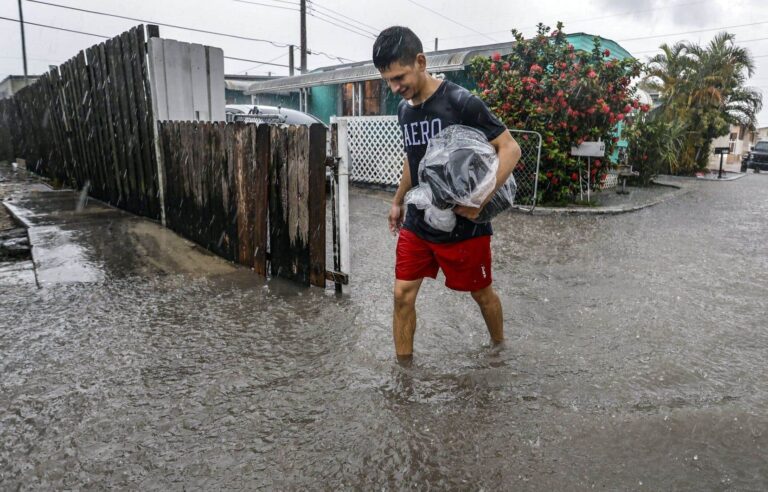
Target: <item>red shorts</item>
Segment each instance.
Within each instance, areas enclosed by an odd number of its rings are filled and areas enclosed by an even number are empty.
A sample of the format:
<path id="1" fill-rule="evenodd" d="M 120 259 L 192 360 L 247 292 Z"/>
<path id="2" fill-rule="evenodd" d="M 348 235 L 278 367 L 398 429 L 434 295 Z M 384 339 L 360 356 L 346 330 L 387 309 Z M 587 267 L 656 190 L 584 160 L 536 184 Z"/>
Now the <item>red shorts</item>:
<path id="1" fill-rule="evenodd" d="M 454 243 L 433 243 L 422 239 L 409 230 L 401 228 L 396 251 L 396 279 L 408 281 L 417 280 L 425 277 L 436 278 L 438 270 L 442 269 L 446 279 L 445 286 L 458 291 L 477 291 L 492 284 L 490 236 L 482 236 Z"/>

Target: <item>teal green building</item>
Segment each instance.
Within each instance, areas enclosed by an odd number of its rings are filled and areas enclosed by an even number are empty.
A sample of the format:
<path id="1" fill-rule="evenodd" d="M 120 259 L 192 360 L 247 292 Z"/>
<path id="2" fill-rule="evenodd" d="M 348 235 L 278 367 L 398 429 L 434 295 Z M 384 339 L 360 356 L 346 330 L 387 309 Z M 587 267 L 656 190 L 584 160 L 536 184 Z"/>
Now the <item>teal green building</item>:
<path id="1" fill-rule="evenodd" d="M 370 116 L 395 114 L 400 97 L 390 92 L 371 60 L 319 68 L 308 73 L 294 76 L 254 81 L 245 92 L 258 104 L 280 105 L 310 113 L 327 123 L 332 116 Z M 469 89 L 476 89 L 476 82 L 468 71 L 471 60 L 478 56 L 492 56 L 495 52 L 505 56 L 513 50 L 514 41 L 494 44 L 437 51 L 426 53 L 429 72 L 443 77 Z M 600 40 L 601 46 L 610 50 L 612 59 L 632 58 L 631 54 L 615 41 L 586 33 L 575 33 L 567 36 L 568 41 L 579 51 L 592 51 L 596 37 Z M 621 136 L 621 124 L 616 128 L 617 136 Z M 620 140 L 619 146 L 626 146 L 626 142 Z"/>

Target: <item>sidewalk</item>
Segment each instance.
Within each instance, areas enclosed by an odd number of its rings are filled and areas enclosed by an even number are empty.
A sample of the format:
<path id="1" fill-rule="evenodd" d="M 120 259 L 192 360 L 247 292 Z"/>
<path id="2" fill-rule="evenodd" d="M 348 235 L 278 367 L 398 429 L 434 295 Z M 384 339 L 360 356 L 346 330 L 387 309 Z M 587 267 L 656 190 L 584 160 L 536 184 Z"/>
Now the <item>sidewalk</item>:
<path id="1" fill-rule="evenodd" d="M 14 169 L 9 165 L 0 163 L 0 200 L 7 210 L 28 229 L 36 283 L 40 287 L 61 283 L 86 282 L 99 282 L 112 277 L 159 274 L 185 274 L 200 276 L 223 274 L 237 271 L 237 267 L 221 259 L 154 222 L 109 206 L 90 197 L 80 203 L 80 194 L 72 190 L 53 190 L 39 178 L 22 169 Z"/>

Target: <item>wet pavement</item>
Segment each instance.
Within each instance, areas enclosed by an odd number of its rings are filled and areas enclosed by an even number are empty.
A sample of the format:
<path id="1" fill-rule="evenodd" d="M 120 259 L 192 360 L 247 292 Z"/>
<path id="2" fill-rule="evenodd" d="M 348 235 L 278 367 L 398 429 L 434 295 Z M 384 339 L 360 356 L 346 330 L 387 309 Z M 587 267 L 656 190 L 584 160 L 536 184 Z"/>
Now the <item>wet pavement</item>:
<path id="1" fill-rule="evenodd" d="M 638 490 L 765 490 L 768 486 L 768 370 L 768 282 L 768 173 L 725 183 L 690 180 L 691 191 L 641 211 L 620 215 L 508 215 L 494 222 L 494 280 L 504 305 L 507 343 L 503 350 L 491 349 L 480 314 L 468 296 L 448 291 L 437 281 L 426 281 L 419 296 L 414 365 L 406 369 L 394 363 L 391 336 L 391 294 L 395 239 L 386 233 L 387 196 L 360 190 L 351 191 L 352 274 L 350 287 L 342 297 L 329 290 L 298 288 L 279 280 L 265 281 L 240 268 L 208 275 L 187 268 L 133 267 L 137 258 L 116 260 L 109 253 L 128 228 L 100 242 L 71 224 L 69 239 L 102 275 L 92 279 L 0 289 L 0 489 L 132 488 L 146 490 L 237 489 Z M 161 245 L 143 255 L 174 257 Z M 40 228 L 50 219 L 51 211 L 39 214 Z M 128 256 L 135 248 L 117 249 L 116 256 Z"/>

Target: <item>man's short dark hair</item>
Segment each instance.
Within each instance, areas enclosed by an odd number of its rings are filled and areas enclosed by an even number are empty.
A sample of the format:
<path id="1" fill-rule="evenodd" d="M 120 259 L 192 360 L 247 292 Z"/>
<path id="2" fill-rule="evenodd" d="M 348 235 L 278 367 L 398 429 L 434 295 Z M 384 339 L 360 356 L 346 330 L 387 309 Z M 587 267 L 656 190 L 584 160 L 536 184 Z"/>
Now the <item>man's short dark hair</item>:
<path id="1" fill-rule="evenodd" d="M 423 52 L 423 46 L 420 40 L 412 30 L 406 27 L 400 26 L 392 26 L 382 31 L 378 36 L 373 46 L 373 62 L 376 68 L 380 70 L 384 70 L 394 62 L 398 62 L 402 65 L 410 65 L 414 63 L 418 54 Z"/>

